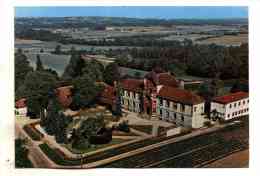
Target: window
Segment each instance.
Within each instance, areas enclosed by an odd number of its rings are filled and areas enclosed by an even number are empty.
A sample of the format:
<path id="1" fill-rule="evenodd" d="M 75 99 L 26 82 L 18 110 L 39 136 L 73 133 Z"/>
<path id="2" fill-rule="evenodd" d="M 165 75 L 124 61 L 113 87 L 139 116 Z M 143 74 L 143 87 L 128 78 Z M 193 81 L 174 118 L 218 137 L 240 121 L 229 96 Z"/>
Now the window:
<path id="1" fill-rule="evenodd" d="M 174 114 L 174 118 L 176 121 L 177 116 L 175 112 Z"/>
<path id="2" fill-rule="evenodd" d="M 235 115 L 237 115 L 237 112 L 235 112 Z"/>
<path id="3" fill-rule="evenodd" d="M 249 100 L 247 100 L 247 103 L 249 103 Z"/>
<path id="4" fill-rule="evenodd" d="M 181 111 L 184 112 L 185 110 L 185 105 L 181 104 Z"/>
<path id="5" fill-rule="evenodd" d="M 234 112 L 233 111 L 232 116 L 234 116 Z"/>
<path id="6" fill-rule="evenodd" d="M 160 109 L 160 115 L 162 115 L 162 109 Z"/>
<path id="7" fill-rule="evenodd" d="M 236 107 L 236 103 L 234 103 L 234 107 Z"/>
<path id="8" fill-rule="evenodd" d="M 194 112 L 196 112 L 197 108 L 198 107 L 194 107 Z"/>
<path id="9" fill-rule="evenodd" d="M 239 101 L 238 105 L 239 107 L 241 103 Z"/>
<path id="10" fill-rule="evenodd" d="M 176 111 L 177 109 L 177 103 L 173 103 L 173 106 Z"/>
<path id="11" fill-rule="evenodd" d="M 166 106 L 169 107 L 169 102 L 170 101 L 166 100 Z"/>
<path id="12" fill-rule="evenodd" d="M 230 115 L 230 114 L 228 114 L 227 116 L 229 119 Z"/>
<path id="13" fill-rule="evenodd" d="M 183 123 L 184 121 L 184 116 L 181 116 L 181 119 Z"/>
<path id="14" fill-rule="evenodd" d="M 168 119 L 169 115 L 169 112 L 167 110 L 166 112 L 166 116 Z"/>
<path id="15" fill-rule="evenodd" d="M 229 107 L 232 108 L 232 104 L 231 103 Z"/>
<path id="16" fill-rule="evenodd" d="M 245 103 L 245 99 L 243 102 L 243 106 Z"/>

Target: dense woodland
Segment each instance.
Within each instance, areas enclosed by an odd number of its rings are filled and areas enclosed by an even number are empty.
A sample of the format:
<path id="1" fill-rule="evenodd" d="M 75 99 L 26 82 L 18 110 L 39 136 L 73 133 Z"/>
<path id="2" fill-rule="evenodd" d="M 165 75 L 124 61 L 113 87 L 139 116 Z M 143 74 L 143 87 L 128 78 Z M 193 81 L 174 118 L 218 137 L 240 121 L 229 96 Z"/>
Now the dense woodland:
<path id="1" fill-rule="evenodd" d="M 222 79 L 248 79 L 248 44 L 243 44 L 240 46 L 232 46 L 228 47 L 220 46 L 214 44 L 208 45 L 201 45 L 193 44 L 191 41 L 187 40 L 184 43 L 176 42 L 176 45 L 169 47 L 154 47 L 138 48 L 128 49 L 128 54 L 118 51 L 118 53 L 122 53 L 117 60 L 117 63 L 121 66 L 123 66 L 147 71 L 151 70 L 157 66 L 161 67 L 165 70 L 170 71 L 178 75 L 187 75 L 185 74 L 196 76 L 212 78 L 216 77 Z M 110 51 L 109 55 L 116 55 L 116 52 Z"/>

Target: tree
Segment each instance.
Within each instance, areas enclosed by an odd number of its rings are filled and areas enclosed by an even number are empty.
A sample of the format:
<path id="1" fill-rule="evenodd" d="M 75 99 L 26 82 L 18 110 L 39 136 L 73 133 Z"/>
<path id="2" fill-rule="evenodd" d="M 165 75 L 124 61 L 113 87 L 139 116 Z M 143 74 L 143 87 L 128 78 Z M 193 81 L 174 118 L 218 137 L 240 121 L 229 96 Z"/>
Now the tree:
<path id="1" fill-rule="evenodd" d="M 69 80 L 75 78 L 82 75 L 83 69 L 85 66 L 85 62 L 81 57 L 79 54 L 72 54 L 70 60 L 69 64 L 66 67 L 64 72 L 62 76 L 64 78 L 62 79 Z"/>
<path id="2" fill-rule="evenodd" d="M 48 97 L 49 91 L 54 90 L 55 87 L 57 82 L 57 78 L 54 75 L 44 71 L 35 71 L 27 74 L 24 83 L 23 87 L 24 85 L 23 91 L 25 92 L 20 93 L 22 96 L 27 98 L 28 112 L 32 114 L 35 117 L 40 116 L 43 112 L 43 110 L 47 107 L 48 101 Z"/>
<path id="3" fill-rule="evenodd" d="M 103 116 L 98 116 L 94 117 L 88 117 L 86 120 L 82 121 L 79 127 L 80 128 L 75 129 L 74 133 L 73 133 L 71 138 L 72 142 L 72 147 L 75 148 L 86 148 L 90 147 L 90 145 L 89 140 L 91 136 L 96 135 L 99 130 L 105 125 Z"/>
<path id="4" fill-rule="evenodd" d="M 114 84 L 114 81 L 118 81 L 120 78 L 120 74 L 118 66 L 116 63 L 112 63 L 110 64 L 105 68 L 103 76 L 104 76 L 104 80 L 107 84 L 112 85 Z"/>
<path id="5" fill-rule="evenodd" d="M 66 143 L 68 142 L 67 137 L 67 132 L 66 134 L 67 128 L 69 124 L 72 120 L 73 119 L 69 116 L 65 116 L 62 112 L 59 112 L 58 116 L 56 116 L 56 125 L 55 138 L 58 143 Z"/>
<path id="6" fill-rule="evenodd" d="M 90 60 L 92 61 L 85 61 L 85 65 L 83 69 L 82 70 L 82 74 L 86 74 L 90 77 L 91 77 L 93 81 L 102 81 L 103 79 L 103 75 L 104 69 L 103 65 L 99 62 L 95 60 Z"/>
<path id="7" fill-rule="evenodd" d="M 30 63 L 25 55 L 23 54 L 21 49 L 20 48 L 16 54 L 15 52 L 15 90 L 16 90 L 22 85 L 24 81 L 26 76 L 28 73 L 33 71 L 33 69 L 30 65 Z"/>
<path id="8" fill-rule="evenodd" d="M 41 61 L 40 56 L 38 53 L 37 55 L 36 58 L 37 56 L 36 67 L 36 71 L 43 71 L 44 69 L 44 68 Z"/>
<path id="9" fill-rule="evenodd" d="M 46 116 L 42 116 L 40 125 L 43 126 L 48 134 L 53 135 L 57 134 L 58 126 L 57 124 L 60 123 L 56 120 L 58 120 L 60 113 L 60 112 L 62 108 L 54 94 L 49 97 L 48 105 L 46 110 L 47 112 Z"/>
<path id="10" fill-rule="evenodd" d="M 74 90 L 74 94 L 73 98 L 72 105 L 73 106 L 77 108 L 82 108 L 87 107 L 95 103 L 96 98 L 104 88 L 104 87 L 99 84 L 96 84 L 95 81 L 89 75 L 85 74 L 84 75 L 73 80 Z"/>
<path id="11" fill-rule="evenodd" d="M 116 116 L 122 116 L 122 109 L 121 102 L 121 98 L 123 94 L 123 90 L 121 85 L 118 81 L 116 84 L 116 105 L 114 113 Z"/>

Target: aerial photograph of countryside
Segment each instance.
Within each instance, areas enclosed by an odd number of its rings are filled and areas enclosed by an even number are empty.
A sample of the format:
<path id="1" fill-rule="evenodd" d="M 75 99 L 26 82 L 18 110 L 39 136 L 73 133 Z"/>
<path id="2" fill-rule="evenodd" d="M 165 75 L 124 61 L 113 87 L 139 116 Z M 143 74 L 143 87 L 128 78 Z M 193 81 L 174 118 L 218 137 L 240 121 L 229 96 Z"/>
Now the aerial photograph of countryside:
<path id="1" fill-rule="evenodd" d="M 14 104 L 15 130 L 15 168 L 83 169 L 98 168 L 249 168 L 249 101 L 248 26 L 248 8 L 243 6 L 98 6 L 64 7 L 45 6 L 36 7 L 15 7 L 14 30 L 14 44 L 15 100 Z"/>

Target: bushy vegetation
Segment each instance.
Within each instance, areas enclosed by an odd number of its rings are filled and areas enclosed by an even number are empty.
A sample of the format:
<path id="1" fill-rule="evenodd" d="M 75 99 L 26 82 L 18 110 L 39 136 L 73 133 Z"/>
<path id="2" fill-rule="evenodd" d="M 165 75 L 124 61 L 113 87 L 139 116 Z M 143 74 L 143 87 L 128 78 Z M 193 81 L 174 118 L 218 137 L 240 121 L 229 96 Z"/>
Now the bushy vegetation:
<path id="1" fill-rule="evenodd" d="M 115 127 L 116 129 L 117 130 L 129 133 L 130 131 L 130 130 L 129 126 L 128 121 L 125 120 L 121 122 Z"/>
<path id="2" fill-rule="evenodd" d="M 27 148 L 25 146 L 25 140 L 20 139 L 16 139 L 15 142 L 15 167 L 18 168 L 33 168 L 33 166 L 31 162 L 28 158 L 28 152 L 29 152 Z"/>
<path id="3" fill-rule="evenodd" d="M 85 120 L 81 122 L 79 127 L 75 129 L 73 129 L 72 134 L 70 139 L 71 145 L 72 143 L 72 148 L 87 148 L 91 147 L 91 142 L 90 140 L 91 136 L 96 136 L 98 132 L 101 128 L 104 128 L 104 120 L 103 116 L 98 116 L 96 117 L 90 117 Z M 92 140 L 94 143 L 95 141 L 94 139 L 94 141 Z"/>

